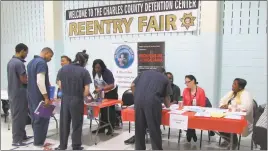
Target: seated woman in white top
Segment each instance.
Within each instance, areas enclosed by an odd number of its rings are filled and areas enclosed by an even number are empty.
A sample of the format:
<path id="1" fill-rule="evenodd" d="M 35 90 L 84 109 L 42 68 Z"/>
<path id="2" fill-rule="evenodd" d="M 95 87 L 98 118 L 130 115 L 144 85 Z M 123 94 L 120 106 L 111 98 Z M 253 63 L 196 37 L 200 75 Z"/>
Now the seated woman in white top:
<path id="1" fill-rule="evenodd" d="M 228 92 L 220 101 L 220 108 L 226 109 L 230 108 L 231 105 L 236 108 L 237 111 L 241 111 L 246 112 L 246 119 L 248 123 L 248 125 L 244 130 L 242 134 L 243 137 L 245 137 L 249 135 L 252 131 L 253 121 L 253 106 L 254 104 L 253 99 L 249 92 L 246 90 L 245 89 L 246 84 L 247 86 L 247 81 L 243 79 L 239 78 L 237 78 L 233 81 L 232 90 L 233 91 Z M 222 136 L 225 140 L 226 141 L 222 144 L 228 145 L 230 142 L 230 134 L 225 133 L 221 133 Z M 237 135 L 234 135 L 233 143 L 234 150 L 237 146 L 238 140 L 237 138 Z"/>

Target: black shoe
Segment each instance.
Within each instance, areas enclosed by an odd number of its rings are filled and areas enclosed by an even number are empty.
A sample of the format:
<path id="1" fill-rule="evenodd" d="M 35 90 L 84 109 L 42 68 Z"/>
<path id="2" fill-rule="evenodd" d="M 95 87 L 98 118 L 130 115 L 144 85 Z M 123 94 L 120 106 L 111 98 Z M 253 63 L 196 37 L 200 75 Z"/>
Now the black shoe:
<path id="1" fill-rule="evenodd" d="M 191 142 L 191 140 L 192 136 L 187 134 L 187 141 L 190 142 Z"/>
<path id="2" fill-rule="evenodd" d="M 83 150 L 85 148 L 83 147 L 74 147 L 73 150 Z"/>
<path id="3" fill-rule="evenodd" d="M 135 136 L 133 136 L 127 140 L 126 140 L 123 142 L 127 145 L 136 143 L 135 142 Z"/>
<path id="4" fill-rule="evenodd" d="M 23 140 L 24 142 L 29 140 L 30 139 L 34 137 L 32 136 L 26 136 L 26 138 L 25 136 Z"/>
<path id="5" fill-rule="evenodd" d="M 59 147 L 58 147 L 53 150 L 65 150 L 67 149 L 63 149 Z"/>
<path id="6" fill-rule="evenodd" d="M 106 134 L 107 135 L 112 135 L 113 133 L 111 129 L 110 128 Z"/>
<path id="7" fill-rule="evenodd" d="M 28 145 L 22 142 L 18 142 L 20 143 L 13 143 L 12 146 L 21 147 L 19 146 L 24 146 Z"/>
<path id="8" fill-rule="evenodd" d="M 237 150 L 238 144 L 236 143 L 232 145 L 232 150 Z M 229 151 L 231 147 L 230 148 L 230 144 L 227 148 Z"/>
<path id="9" fill-rule="evenodd" d="M 105 133 L 105 129 L 100 129 L 98 132 L 98 133 Z M 97 133 L 97 131 L 98 130 L 96 130 L 92 131 L 93 134 Z"/>
<path id="10" fill-rule="evenodd" d="M 209 136 L 215 136 L 215 132 L 211 131 L 209 132 Z"/>
<path id="11" fill-rule="evenodd" d="M 195 133 L 193 136 L 194 143 L 195 142 L 197 141 L 197 137 Z"/>

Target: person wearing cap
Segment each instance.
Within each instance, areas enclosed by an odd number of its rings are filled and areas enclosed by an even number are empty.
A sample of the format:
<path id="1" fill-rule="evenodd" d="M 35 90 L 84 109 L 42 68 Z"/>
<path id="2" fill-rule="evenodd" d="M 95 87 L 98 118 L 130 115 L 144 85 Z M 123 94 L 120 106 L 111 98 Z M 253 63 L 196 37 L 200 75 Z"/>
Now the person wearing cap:
<path id="1" fill-rule="evenodd" d="M 148 127 L 151 140 L 152 150 L 163 150 L 162 145 L 162 139 L 160 125 L 161 125 L 162 111 L 162 103 L 164 103 L 167 108 L 170 106 L 170 96 L 172 93 L 172 89 L 170 83 L 168 79 L 165 75 L 165 68 L 159 68 L 156 70 L 148 70 L 143 72 L 137 77 L 136 77 L 131 86 L 132 91 L 134 95 L 135 117 L 135 150 L 146 150 L 145 141 L 146 130 Z"/>
<path id="2" fill-rule="evenodd" d="M 58 82 L 59 86 L 62 91 L 62 96 L 60 116 L 60 145 L 54 150 L 63 150 L 67 149 L 68 143 L 68 139 L 70 131 L 70 125 L 72 122 L 72 130 L 73 128 L 72 137 L 72 146 L 73 150 L 83 150 L 81 137 L 82 137 L 83 116 L 84 114 L 84 97 L 88 97 L 90 93 L 89 90 L 89 86 L 91 82 L 91 77 L 88 71 L 85 67 L 88 61 L 88 54 L 86 54 L 86 50 L 82 52 L 78 52 L 73 63 L 65 65 L 59 70 L 58 75 Z"/>
<path id="3" fill-rule="evenodd" d="M 12 137 L 13 141 L 12 145 L 15 146 L 23 146 L 27 145 L 24 143 L 22 143 L 30 138 L 26 136 L 25 125 L 26 127 L 26 121 L 28 114 L 27 90 L 26 88 L 27 84 L 27 76 L 25 67 L 24 63 L 28 53 L 28 48 L 25 44 L 21 43 L 15 47 L 15 54 L 10 60 L 7 65 L 8 90 L 8 98 L 10 102 L 12 122 Z"/>
<path id="4" fill-rule="evenodd" d="M 187 88 L 184 89 L 183 94 L 183 105 L 186 106 L 200 106 L 205 107 L 206 105 L 206 97 L 205 92 L 202 88 L 197 85 L 198 83 L 196 79 L 193 75 L 186 75 L 185 78 L 185 83 L 187 87 Z M 186 137 L 187 135 L 187 141 L 190 142 L 193 137 L 194 142 L 198 141 L 197 140 L 197 138 L 196 134 L 195 129 L 188 129 L 187 132 Z"/>
<path id="5" fill-rule="evenodd" d="M 49 86 L 50 86 L 47 61 L 48 62 L 49 62 L 53 56 L 54 54 L 51 48 L 47 47 L 43 48 L 39 56 L 35 55 L 33 59 L 29 62 L 27 66 L 28 78 L 28 83 L 27 87 L 28 95 L 28 101 L 31 115 L 32 119 L 32 124 L 34 135 L 34 140 L 33 145 L 39 147 L 51 145 L 48 143 L 45 144 L 49 123 L 49 119 L 40 117 L 34 115 L 34 112 L 38 106 L 41 101 L 44 101 L 46 105 L 50 104 L 49 94 L 50 92 Z"/>

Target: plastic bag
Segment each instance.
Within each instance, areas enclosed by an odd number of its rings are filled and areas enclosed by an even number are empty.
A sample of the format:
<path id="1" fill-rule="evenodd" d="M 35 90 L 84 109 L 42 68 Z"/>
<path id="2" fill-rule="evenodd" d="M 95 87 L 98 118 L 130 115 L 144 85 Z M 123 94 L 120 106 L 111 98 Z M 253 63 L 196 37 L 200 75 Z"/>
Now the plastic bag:
<path id="1" fill-rule="evenodd" d="M 56 107 L 55 108 L 53 112 L 53 114 L 60 114 L 61 106 L 61 100 L 59 99 L 54 101 L 53 102 L 52 104 Z"/>
<path id="2" fill-rule="evenodd" d="M 90 105 L 90 104 L 93 100 L 94 99 L 90 96 L 86 96 L 88 97 L 84 97 L 84 104 L 86 105 Z"/>

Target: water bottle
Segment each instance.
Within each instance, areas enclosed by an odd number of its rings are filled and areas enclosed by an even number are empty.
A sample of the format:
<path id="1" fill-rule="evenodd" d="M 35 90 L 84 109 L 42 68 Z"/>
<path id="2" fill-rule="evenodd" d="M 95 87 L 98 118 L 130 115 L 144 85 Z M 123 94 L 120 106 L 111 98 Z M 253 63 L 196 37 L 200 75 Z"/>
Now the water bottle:
<path id="1" fill-rule="evenodd" d="M 197 105 L 196 102 L 196 98 L 194 98 L 192 102 L 192 106 L 196 106 Z"/>
<path id="2" fill-rule="evenodd" d="M 100 98 L 103 99 L 104 99 L 104 94 L 105 96 L 104 89 L 102 89 L 100 93 Z"/>

